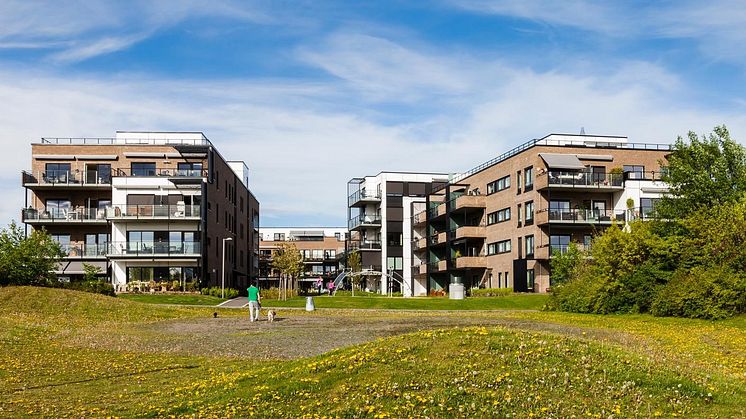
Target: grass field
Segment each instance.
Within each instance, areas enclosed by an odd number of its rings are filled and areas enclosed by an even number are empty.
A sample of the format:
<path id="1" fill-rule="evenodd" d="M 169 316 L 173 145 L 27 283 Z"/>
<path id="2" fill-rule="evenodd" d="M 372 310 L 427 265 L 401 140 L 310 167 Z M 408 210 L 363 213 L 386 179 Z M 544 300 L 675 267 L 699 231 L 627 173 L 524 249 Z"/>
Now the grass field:
<path id="1" fill-rule="evenodd" d="M 329 297 L 328 295 L 314 296 L 314 303 L 317 308 L 355 309 L 420 310 L 541 310 L 549 296 L 537 294 L 514 294 L 509 296 L 493 297 L 467 298 L 463 300 L 452 300 L 442 297 L 425 297 L 409 298 L 378 296 L 339 296 Z M 294 297 L 284 301 L 263 299 L 262 305 L 266 307 L 305 307 L 306 297 Z"/>
<path id="2" fill-rule="evenodd" d="M 136 294 L 119 294 L 118 297 L 123 299 L 145 303 L 154 304 L 168 304 L 191 305 L 204 305 L 213 306 L 221 303 L 227 300 L 217 297 L 198 294 Z"/>
<path id="3" fill-rule="evenodd" d="M 317 414 L 345 417 L 506 417 L 746 417 L 746 317 L 719 322 L 654 318 L 647 316 L 598 316 L 522 311 L 457 312 L 441 311 L 389 311 L 325 310 L 312 313 L 278 308 L 279 322 L 248 323 L 244 310 L 152 305 L 65 290 L 9 287 L 0 289 L 0 417 L 53 416 L 204 416 L 313 417 Z"/>

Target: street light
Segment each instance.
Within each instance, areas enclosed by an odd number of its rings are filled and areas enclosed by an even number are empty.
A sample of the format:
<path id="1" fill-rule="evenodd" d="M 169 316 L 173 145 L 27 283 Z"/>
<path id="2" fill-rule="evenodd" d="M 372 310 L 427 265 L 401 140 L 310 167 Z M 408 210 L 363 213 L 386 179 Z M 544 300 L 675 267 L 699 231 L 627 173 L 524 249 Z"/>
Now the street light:
<path id="1" fill-rule="evenodd" d="M 232 241 L 232 237 L 227 237 L 222 239 L 222 279 L 221 294 L 221 298 L 225 298 L 225 290 L 224 292 L 225 286 L 225 252 L 226 242 L 228 241 Z"/>

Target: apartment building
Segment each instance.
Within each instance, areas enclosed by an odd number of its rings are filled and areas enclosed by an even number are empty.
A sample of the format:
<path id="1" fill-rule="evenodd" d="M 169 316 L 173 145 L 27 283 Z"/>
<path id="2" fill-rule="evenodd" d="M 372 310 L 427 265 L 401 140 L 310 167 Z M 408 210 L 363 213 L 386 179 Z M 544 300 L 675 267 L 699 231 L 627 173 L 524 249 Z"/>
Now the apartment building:
<path id="1" fill-rule="evenodd" d="M 280 248 L 283 243 L 292 243 L 299 251 L 303 259 L 304 271 L 301 281 L 305 280 L 314 282 L 320 277 L 325 281 L 333 279 L 338 275 L 340 268 L 340 261 L 344 254 L 347 229 L 343 227 L 265 227 L 259 229 L 260 240 L 259 247 L 259 280 L 262 287 L 275 287 L 279 285 L 280 275 L 272 266 L 273 255 Z"/>
<path id="2" fill-rule="evenodd" d="M 391 291 L 400 292 L 406 296 L 422 294 L 427 291 L 413 282 L 411 277 L 412 255 L 412 216 L 418 205 L 425 205 L 427 195 L 448 182 L 449 174 L 441 173 L 382 172 L 377 175 L 351 179 L 348 183 L 348 206 L 349 252 L 360 252 L 362 269 L 372 274 L 364 276 L 368 290 L 384 293 Z"/>
<path id="3" fill-rule="evenodd" d="M 244 161 L 226 161 L 202 132 L 151 132 L 117 131 L 114 138 L 44 138 L 32 145 L 31 169 L 22 173 L 22 183 L 26 190 L 26 201 L 21 218 L 28 228 L 45 228 L 62 246 L 66 254 L 57 271 L 59 277 L 72 279 L 83 275 L 83 262 L 96 266 L 111 280 L 117 290 L 125 290 L 131 281 L 199 281 L 202 286 L 220 286 L 224 278 L 227 287 L 243 289 L 258 275 L 259 203 L 249 189 L 249 171 Z"/>
<path id="4" fill-rule="evenodd" d="M 412 267 L 413 287 L 427 292 L 446 291 L 450 283 L 462 283 L 467 287 L 511 288 L 519 292 L 546 292 L 550 286 L 550 258 L 574 245 L 588 248 L 594 234 L 612 226 L 623 226 L 627 221 L 651 216 L 656 202 L 668 188 L 659 180 L 671 145 L 630 143 L 626 137 L 553 134 L 525 143 L 452 179 L 429 194 L 412 219 Z"/>

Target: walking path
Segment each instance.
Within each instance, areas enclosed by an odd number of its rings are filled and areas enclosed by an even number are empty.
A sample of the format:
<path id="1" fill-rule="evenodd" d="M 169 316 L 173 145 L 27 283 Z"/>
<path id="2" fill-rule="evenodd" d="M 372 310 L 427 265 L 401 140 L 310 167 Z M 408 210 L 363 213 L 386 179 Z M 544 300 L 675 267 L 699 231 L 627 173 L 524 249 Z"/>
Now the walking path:
<path id="1" fill-rule="evenodd" d="M 216 307 L 227 308 L 243 308 L 247 306 L 248 305 L 248 301 L 246 297 L 237 297 L 232 299 L 231 299 L 217 305 L 219 306 Z"/>

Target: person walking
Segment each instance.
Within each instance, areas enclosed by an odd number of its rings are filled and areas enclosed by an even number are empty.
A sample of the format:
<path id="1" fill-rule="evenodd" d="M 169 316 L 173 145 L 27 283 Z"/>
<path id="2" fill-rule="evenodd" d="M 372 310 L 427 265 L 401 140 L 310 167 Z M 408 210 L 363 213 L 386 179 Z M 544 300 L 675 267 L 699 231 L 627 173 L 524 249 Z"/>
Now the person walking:
<path id="1" fill-rule="evenodd" d="M 260 293 L 258 288 L 252 283 L 247 289 L 248 293 L 248 300 L 250 319 L 251 322 L 258 321 L 261 301 Z"/>

